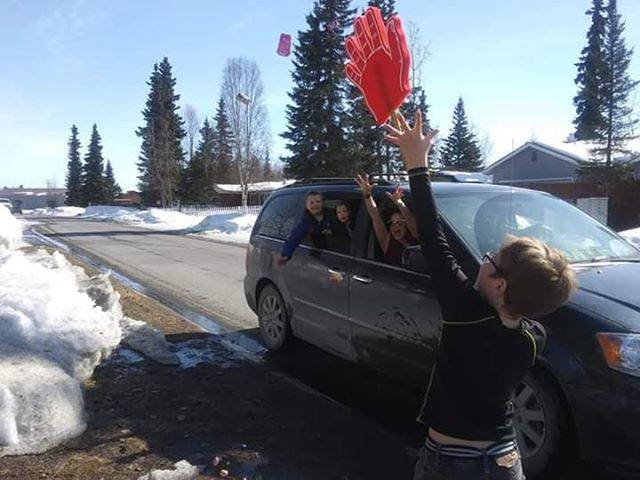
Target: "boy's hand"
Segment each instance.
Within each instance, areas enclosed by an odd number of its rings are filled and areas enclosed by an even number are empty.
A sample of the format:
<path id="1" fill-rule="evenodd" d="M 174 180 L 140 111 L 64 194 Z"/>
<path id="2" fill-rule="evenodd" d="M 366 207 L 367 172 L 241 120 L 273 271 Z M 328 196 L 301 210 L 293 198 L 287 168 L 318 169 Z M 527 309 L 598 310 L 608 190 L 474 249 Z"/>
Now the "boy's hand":
<path id="1" fill-rule="evenodd" d="M 362 193 L 365 198 L 370 197 L 372 192 L 372 185 L 369 180 L 369 176 L 367 174 L 363 175 L 357 175 L 355 179 Z"/>
<path id="2" fill-rule="evenodd" d="M 422 115 L 420 110 L 416 110 L 414 117 L 414 125 L 412 129 L 409 125 L 401 113 L 395 111 L 392 117 L 395 127 L 388 124 L 384 126 L 388 133 L 384 138 L 389 142 L 398 146 L 401 151 L 406 171 L 419 167 L 428 167 L 428 154 L 433 144 L 434 137 L 438 134 L 438 130 L 431 130 L 424 135 L 422 131 Z"/>

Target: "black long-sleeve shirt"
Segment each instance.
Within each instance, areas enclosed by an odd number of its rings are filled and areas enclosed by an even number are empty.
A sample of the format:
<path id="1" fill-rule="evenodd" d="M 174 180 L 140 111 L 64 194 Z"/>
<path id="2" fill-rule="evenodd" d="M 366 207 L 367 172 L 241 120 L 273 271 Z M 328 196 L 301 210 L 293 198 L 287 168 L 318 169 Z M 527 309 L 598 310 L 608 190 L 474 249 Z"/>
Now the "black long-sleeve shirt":
<path id="1" fill-rule="evenodd" d="M 539 323 L 526 319 L 522 320 L 520 328 L 512 329 L 503 325 L 496 311 L 473 286 L 459 265 L 448 243 L 440 220 L 426 169 L 418 168 L 410 171 L 410 185 L 422 251 L 427 262 L 442 312 L 443 328 L 437 360 L 433 368 L 419 419 L 440 433 L 462 439 L 482 441 L 500 441 L 514 438 L 512 395 L 544 346 L 545 332 Z"/>

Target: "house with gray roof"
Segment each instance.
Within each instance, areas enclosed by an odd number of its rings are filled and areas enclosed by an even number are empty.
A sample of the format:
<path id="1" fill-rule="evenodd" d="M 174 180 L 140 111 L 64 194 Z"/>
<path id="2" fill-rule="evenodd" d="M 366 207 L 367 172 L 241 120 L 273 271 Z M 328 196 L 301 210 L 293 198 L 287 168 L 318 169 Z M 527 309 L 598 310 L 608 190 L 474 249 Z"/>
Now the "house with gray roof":
<path id="1" fill-rule="evenodd" d="M 485 169 L 482 173 L 493 177 L 494 183 L 515 185 L 519 184 L 546 183 L 575 183 L 579 177 L 579 168 L 583 158 L 574 154 L 543 143 L 538 141 L 531 140 L 506 155 Z"/>

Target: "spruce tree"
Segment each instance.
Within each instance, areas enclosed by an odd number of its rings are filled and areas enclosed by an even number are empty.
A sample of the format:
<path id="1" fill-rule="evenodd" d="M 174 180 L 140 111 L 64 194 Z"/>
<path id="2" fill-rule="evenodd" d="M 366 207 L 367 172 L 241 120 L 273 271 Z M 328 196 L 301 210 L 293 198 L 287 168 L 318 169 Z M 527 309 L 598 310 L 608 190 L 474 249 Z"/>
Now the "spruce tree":
<path id="1" fill-rule="evenodd" d="M 638 117 L 634 114 L 632 104 L 632 95 L 639 82 L 631 79 L 629 75 L 628 69 L 633 53 L 633 48 L 627 47 L 623 34 L 625 29 L 625 24 L 617 10 L 617 0 L 610 0 L 607 9 L 607 26 L 604 45 L 606 67 L 601 89 L 602 93 L 604 123 L 603 127 L 597 129 L 596 141 L 600 146 L 594 150 L 594 153 L 604 156 L 607 168 L 612 165 L 614 153 L 630 153 L 625 144 L 630 140 L 638 137 L 635 133 L 635 129 L 639 121 Z"/>
<path id="2" fill-rule="evenodd" d="M 137 130 L 137 134 L 142 140 L 141 148 L 138 165 L 139 175 L 139 186 L 143 200 L 147 204 L 158 204 L 165 206 L 172 204 L 178 199 L 178 195 L 181 184 L 180 178 L 184 165 L 184 153 L 181 146 L 185 133 L 183 127 L 183 121 L 179 113 L 178 101 L 181 95 L 175 94 L 176 81 L 172 74 L 171 66 L 166 56 L 159 65 L 155 64 L 149 82 L 150 90 L 143 113 L 145 124 Z"/>
<path id="3" fill-rule="evenodd" d="M 101 138 L 98 132 L 96 123 L 94 124 L 88 149 L 85 158 L 85 162 L 83 168 L 83 200 L 85 205 L 98 205 L 103 204 L 107 201 L 107 197 L 104 174 L 104 166 L 102 152 Z"/>
<path id="4" fill-rule="evenodd" d="M 444 167 L 456 170 L 479 171 L 482 167 L 483 160 L 476 136 L 469 127 L 462 98 L 460 97 L 453 113 L 453 123 L 451 132 L 445 141 L 441 153 L 441 160 Z"/>
<path id="5" fill-rule="evenodd" d="M 575 126 L 575 140 L 592 140 L 596 138 L 598 129 L 604 124 L 604 118 L 602 112 L 602 96 L 601 87 L 605 73 L 604 42 L 606 30 L 605 8 L 602 0 L 593 0 L 592 8 L 585 13 L 591 16 L 591 25 L 587 34 L 587 46 L 582 50 L 579 62 L 576 64 L 578 71 L 575 82 L 579 89 L 578 93 L 573 100 L 576 110 L 576 117 L 573 122 Z"/>
<path id="6" fill-rule="evenodd" d="M 209 203 L 213 192 L 213 186 L 216 181 L 217 167 L 216 163 L 214 131 L 209 122 L 208 118 L 205 118 L 203 126 L 200 130 L 200 139 L 196 150 L 191 160 L 187 165 L 184 175 L 184 192 L 182 198 L 184 202 L 197 203 Z"/>
<path id="7" fill-rule="evenodd" d="M 347 121 L 345 110 L 345 100 L 347 84 L 343 71 L 345 33 L 351 26 L 353 11 L 349 7 L 349 0 L 315 0 L 312 12 L 306 17 L 307 29 L 298 34 L 298 46 L 295 50 L 292 77 L 294 86 L 289 95 L 291 102 L 287 109 L 288 130 L 282 135 L 292 156 L 283 159 L 288 175 L 298 177 L 342 175 L 350 175 L 354 169 L 347 155 L 345 136 Z"/>
<path id="8" fill-rule="evenodd" d="M 237 174 L 233 166 L 233 161 L 234 139 L 229 120 L 226 113 L 225 104 L 221 97 L 218 104 L 214 121 L 215 123 L 213 135 L 213 147 L 215 159 L 216 171 L 215 173 L 216 183 L 234 183 L 237 179 Z"/>
<path id="9" fill-rule="evenodd" d="M 107 161 L 105 169 L 104 179 L 105 187 L 105 199 L 107 203 L 113 203 L 114 200 L 122 195 L 122 190 L 118 183 L 116 182 L 112 166 L 110 162 L 111 161 Z"/>
<path id="10" fill-rule="evenodd" d="M 82 182 L 83 184 L 83 168 L 80 156 L 80 142 L 78 138 L 78 130 L 76 126 L 72 124 L 71 131 L 71 135 L 68 142 L 68 159 L 66 181 L 66 197 L 65 204 L 71 206 L 81 206 L 84 204 Z"/>

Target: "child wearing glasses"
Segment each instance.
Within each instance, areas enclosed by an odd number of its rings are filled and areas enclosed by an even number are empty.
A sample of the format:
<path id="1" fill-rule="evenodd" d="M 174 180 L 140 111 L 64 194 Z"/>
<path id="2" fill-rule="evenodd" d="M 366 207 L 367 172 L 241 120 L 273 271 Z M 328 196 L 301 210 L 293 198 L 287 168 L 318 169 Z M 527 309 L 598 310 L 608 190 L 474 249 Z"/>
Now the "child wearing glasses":
<path id="1" fill-rule="evenodd" d="M 405 248 L 418 244 L 417 238 L 418 234 L 415 218 L 402 200 L 403 191 L 399 186 L 393 194 L 386 194 L 398 210 L 392 213 L 386 223 L 383 220 L 376 203 L 371 194 L 372 186 L 367 175 L 357 175 L 356 181 L 361 190 L 367 210 L 372 220 L 374 231 L 379 244 L 384 254 L 385 262 L 395 266 L 402 267 L 402 258 Z"/>
<path id="2" fill-rule="evenodd" d="M 576 284 L 572 269 L 561 252 L 533 238 L 507 238 L 499 252 L 485 255 L 475 282 L 470 281 L 462 270 L 449 245 L 440 221 L 429 178 L 427 156 L 437 131 L 422 133 L 422 113 L 417 110 L 412 128 L 398 112 L 393 117 L 395 126 L 386 125 L 386 140 L 400 148 L 409 178 L 422 252 L 427 262 L 442 312 L 443 326 L 437 358 L 432 370 L 420 418 L 427 426 L 427 437 L 415 469 L 414 480 L 477 479 L 524 479 L 517 446 L 512 397 L 515 389 L 522 381 L 546 342 L 542 325 L 526 317 L 551 313 L 567 301 Z"/>

